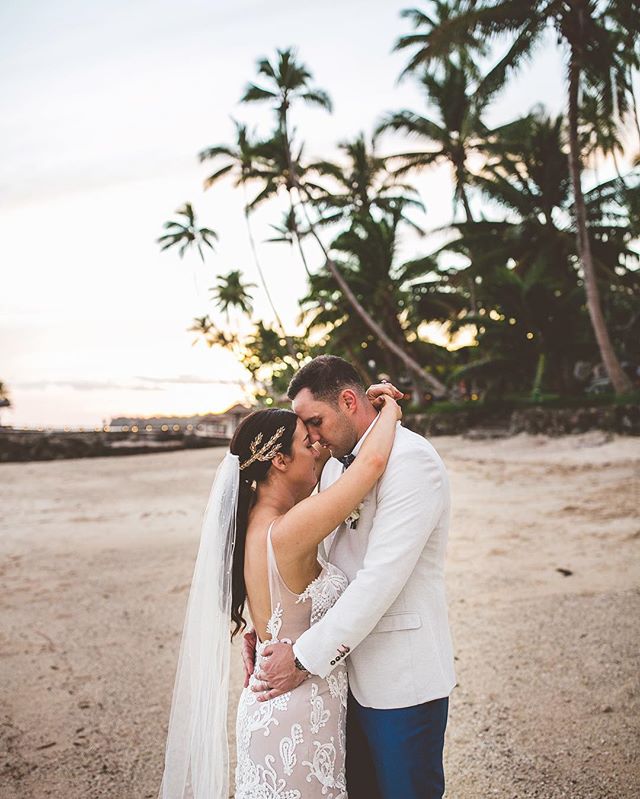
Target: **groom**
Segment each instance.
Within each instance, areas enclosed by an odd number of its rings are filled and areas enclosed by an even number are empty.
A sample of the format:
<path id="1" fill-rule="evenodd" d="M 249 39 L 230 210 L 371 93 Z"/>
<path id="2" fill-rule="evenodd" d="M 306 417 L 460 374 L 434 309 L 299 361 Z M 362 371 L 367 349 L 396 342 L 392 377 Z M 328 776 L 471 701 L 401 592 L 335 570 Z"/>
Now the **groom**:
<path id="1" fill-rule="evenodd" d="M 311 674 L 325 677 L 346 657 L 350 687 L 347 720 L 347 786 L 350 799 L 439 799 L 444 793 L 443 748 L 449 697 L 455 681 L 443 575 L 450 506 L 448 481 L 444 465 L 433 447 L 423 438 L 399 425 L 385 473 L 362 503 L 357 521 L 341 524 L 324 543 L 328 559 L 346 573 L 351 584 L 333 607 L 292 645 L 279 643 L 265 649 L 266 661 L 258 678 L 270 687 L 258 698 L 269 699 L 294 688 Z M 305 423 L 311 440 L 329 448 L 333 456 L 324 467 L 319 490 L 325 489 L 349 466 L 378 417 L 354 368 L 347 362 L 335 356 L 317 356 L 293 377 L 288 392 L 294 411 Z M 245 647 L 245 660 L 251 661 L 251 641 Z M 373 394 L 394 391 L 390 386 L 374 390 Z"/>

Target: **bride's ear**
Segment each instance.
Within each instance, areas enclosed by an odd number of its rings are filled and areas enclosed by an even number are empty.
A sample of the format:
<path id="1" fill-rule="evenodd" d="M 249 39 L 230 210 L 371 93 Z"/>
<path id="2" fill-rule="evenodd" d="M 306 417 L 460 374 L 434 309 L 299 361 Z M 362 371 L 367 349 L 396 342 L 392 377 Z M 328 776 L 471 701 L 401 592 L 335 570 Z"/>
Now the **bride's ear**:
<path id="1" fill-rule="evenodd" d="M 288 467 L 288 458 L 279 451 L 271 460 L 272 467 L 282 472 L 286 471 Z"/>

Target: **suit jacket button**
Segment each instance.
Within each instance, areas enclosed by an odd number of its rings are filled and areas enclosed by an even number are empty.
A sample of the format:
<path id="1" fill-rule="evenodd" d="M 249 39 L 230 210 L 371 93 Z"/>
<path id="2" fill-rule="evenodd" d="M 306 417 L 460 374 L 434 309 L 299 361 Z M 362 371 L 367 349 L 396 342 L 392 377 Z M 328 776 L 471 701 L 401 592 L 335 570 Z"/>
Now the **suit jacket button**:
<path id="1" fill-rule="evenodd" d="M 335 660 L 331 660 L 330 663 L 331 665 L 335 665 Z"/>

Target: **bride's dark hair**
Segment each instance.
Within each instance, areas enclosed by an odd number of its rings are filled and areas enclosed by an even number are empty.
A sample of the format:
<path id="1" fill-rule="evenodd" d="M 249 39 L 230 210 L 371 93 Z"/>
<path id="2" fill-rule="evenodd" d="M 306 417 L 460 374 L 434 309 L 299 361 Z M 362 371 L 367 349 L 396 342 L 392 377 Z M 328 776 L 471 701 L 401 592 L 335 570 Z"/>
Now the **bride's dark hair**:
<path id="1" fill-rule="evenodd" d="M 236 536 L 232 567 L 232 586 L 231 619 L 235 626 L 232 632 L 232 638 L 247 626 L 243 614 L 247 594 L 244 576 L 244 562 L 246 538 L 249 514 L 255 502 L 257 485 L 265 480 L 271 467 L 271 460 L 254 459 L 245 469 L 241 470 L 236 518 Z M 265 409 L 253 412 L 242 421 L 236 430 L 230 444 L 230 452 L 238 456 L 241 465 L 250 459 L 253 454 L 250 446 L 259 434 L 263 434 L 259 446 L 264 446 L 281 426 L 285 429 L 273 444 L 281 444 L 279 452 L 286 455 L 290 455 L 298 417 L 292 411 L 280 409 Z"/>

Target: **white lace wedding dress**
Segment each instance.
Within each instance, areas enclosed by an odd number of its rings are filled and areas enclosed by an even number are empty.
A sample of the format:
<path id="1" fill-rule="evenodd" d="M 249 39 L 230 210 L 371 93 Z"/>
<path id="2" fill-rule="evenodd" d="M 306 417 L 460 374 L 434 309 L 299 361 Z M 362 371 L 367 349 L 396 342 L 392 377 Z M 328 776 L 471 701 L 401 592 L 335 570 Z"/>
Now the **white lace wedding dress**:
<path id="1" fill-rule="evenodd" d="M 237 717 L 237 757 L 235 799 L 347 799 L 345 772 L 345 740 L 347 693 L 348 687 L 346 667 L 341 662 L 325 680 L 313 675 L 293 691 L 265 702 L 258 702 L 255 693 L 246 687 L 240 698 Z M 255 669 L 250 685 L 260 668 L 261 654 L 268 643 L 280 640 L 294 641 L 328 611 L 348 585 L 345 574 L 331 564 L 319 559 L 322 570 L 318 577 L 299 595 L 290 591 L 279 574 L 271 540 L 271 524 L 267 536 L 267 548 L 272 614 L 267 628 L 272 640 L 258 643 Z"/>

